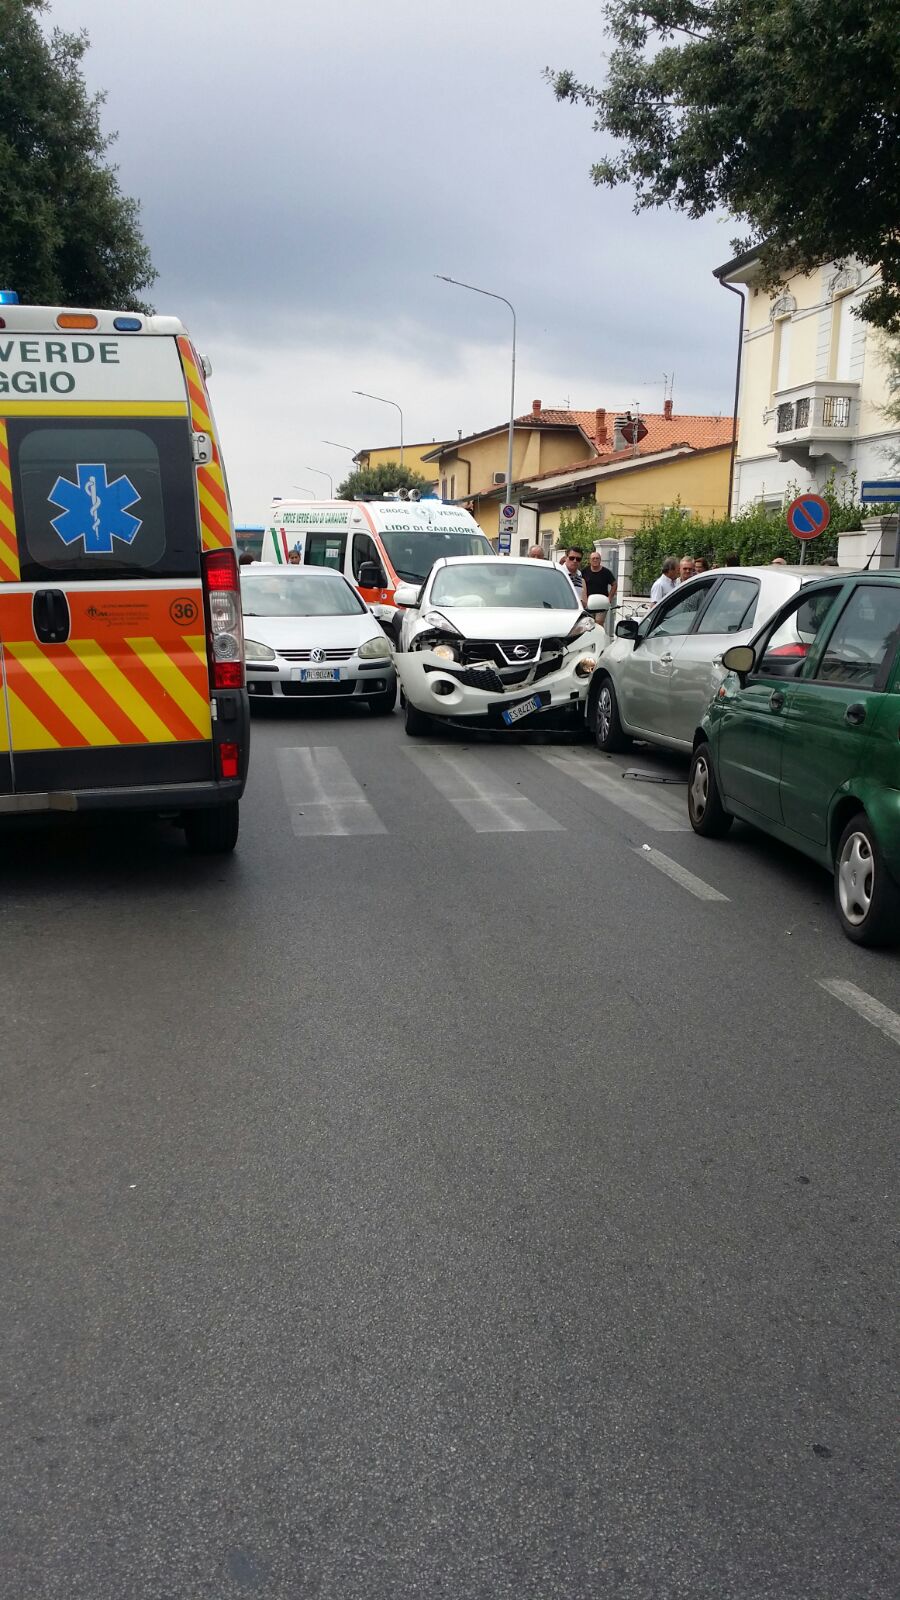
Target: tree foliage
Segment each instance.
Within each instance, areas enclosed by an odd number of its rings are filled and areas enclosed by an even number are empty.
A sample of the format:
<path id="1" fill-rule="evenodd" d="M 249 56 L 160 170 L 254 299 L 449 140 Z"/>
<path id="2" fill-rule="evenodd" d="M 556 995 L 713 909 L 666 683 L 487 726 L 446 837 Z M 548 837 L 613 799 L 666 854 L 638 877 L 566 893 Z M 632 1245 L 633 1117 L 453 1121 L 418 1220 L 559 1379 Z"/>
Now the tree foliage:
<path id="1" fill-rule="evenodd" d="M 637 209 L 670 205 L 694 218 L 722 208 L 750 227 L 749 236 L 732 241 L 735 253 L 758 245 L 767 288 L 773 288 L 797 271 L 810 272 L 826 261 L 855 257 L 881 270 L 882 282 L 867 296 L 861 312 L 867 321 L 900 332 L 900 30 L 895 0 L 610 0 L 603 7 L 611 50 L 605 84 L 598 88 L 582 82 L 570 71 L 546 71 L 558 99 L 586 104 L 594 113 L 594 127 L 619 147 L 593 166 L 596 185 L 634 185 Z"/>
<path id="2" fill-rule="evenodd" d="M 113 137 L 102 132 L 100 114 L 105 96 L 88 94 L 79 65 L 89 45 L 86 33 L 43 32 L 39 19 L 47 0 L 0 0 L 0 285 L 17 290 L 23 302 L 146 309 L 136 298 L 156 277 L 140 228 L 138 204 L 121 193 L 115 169 L 105 159 Z"/>
<path id="3" fill-rule="evenodd" d="M 601 519 L 600 508 L 595 501 L 588 499 L 574 507 L 562 509 L 560 516 L 558 537 L 556 543 L 558 548 L 576 547 L 582 549 L 586 556 L 593 547 L 595 541 L 601 537 Z"/>
<path id="4" fill-rule="evenodd" d="M 380 496 L 393 492 L 400 488 L 413 489 L 423 492 L 434 487 L 428 481 L 405 466 L 390 462 L 352 472 L 338 487 L 337 493 L 339 498 L 350 499 L 363 495 Z"/>

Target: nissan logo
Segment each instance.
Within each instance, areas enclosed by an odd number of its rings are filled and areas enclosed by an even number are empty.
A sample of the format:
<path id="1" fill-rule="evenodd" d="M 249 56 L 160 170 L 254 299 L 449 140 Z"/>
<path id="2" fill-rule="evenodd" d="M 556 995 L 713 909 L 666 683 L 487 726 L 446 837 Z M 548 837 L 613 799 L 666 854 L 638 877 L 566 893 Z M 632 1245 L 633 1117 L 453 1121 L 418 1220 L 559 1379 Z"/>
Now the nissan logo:
<path id="1" fill-rule="evenodd" d="M 532 652 L 527 644 L 519 644 L 514 647 L 513 653 L 514 657 L 520 660 L 528 658 Z"/>
<path id="2" fill-rule="evenodd" d="M 320 648 L 316 648 L 311 651 L 311 660 L 316 663 L 322 663 L 326 658 L 326 653 L 324 649 Z"/>

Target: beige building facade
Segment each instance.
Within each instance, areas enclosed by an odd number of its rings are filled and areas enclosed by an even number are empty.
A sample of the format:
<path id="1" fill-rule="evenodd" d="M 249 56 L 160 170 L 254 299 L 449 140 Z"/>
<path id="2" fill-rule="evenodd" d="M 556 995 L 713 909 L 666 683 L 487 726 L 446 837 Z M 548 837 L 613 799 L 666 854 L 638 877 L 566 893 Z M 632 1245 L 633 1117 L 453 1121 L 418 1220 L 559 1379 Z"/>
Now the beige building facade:
<path id="1" fill-rule="evenodd" d="M 900 433 L 883 418 L 889 391 L 880 333 L 853 314 L 877 280 L 877 272 L 860 263 L 827 263 L 814 273 L 795 276 L 774 296 L 761 286 L 758 260 L 752 251 L 715 270 L 715 277 L 741 292 L 745 305 L 740 361 L 739 424 L 732 497 L 734 511 L 759 503 L 778 506 L 797 491 L 820 491 L 833 473 L 838 486 L 855 475 L 857 490 L 863 482 L 890 477 L 890 455 L 900 447 Z"/>

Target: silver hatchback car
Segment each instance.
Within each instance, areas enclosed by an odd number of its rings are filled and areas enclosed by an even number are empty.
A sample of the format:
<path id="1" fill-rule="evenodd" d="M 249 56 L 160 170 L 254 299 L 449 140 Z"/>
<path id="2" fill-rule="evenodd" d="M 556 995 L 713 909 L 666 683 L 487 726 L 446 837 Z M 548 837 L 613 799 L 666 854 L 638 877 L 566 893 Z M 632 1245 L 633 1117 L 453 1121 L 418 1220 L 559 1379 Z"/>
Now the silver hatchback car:
<path id="1" fill-rule="evenodd" d="M 725 673 L 721 663 L 722 653 L 732 645 L 747 643 L 775 611 L 805 584 L 834 574 L 834 567 L 773 565 L 764 567 L 730 567 L 703 574 L 680 585 L 642 620 L 628 619 L 617 624 L 615 639 L 606 647 L 593 674 L 586 709 L 586 720 L 601 751 L 623 750 L 633 737 L 690 754 L 696 728 Z"/>

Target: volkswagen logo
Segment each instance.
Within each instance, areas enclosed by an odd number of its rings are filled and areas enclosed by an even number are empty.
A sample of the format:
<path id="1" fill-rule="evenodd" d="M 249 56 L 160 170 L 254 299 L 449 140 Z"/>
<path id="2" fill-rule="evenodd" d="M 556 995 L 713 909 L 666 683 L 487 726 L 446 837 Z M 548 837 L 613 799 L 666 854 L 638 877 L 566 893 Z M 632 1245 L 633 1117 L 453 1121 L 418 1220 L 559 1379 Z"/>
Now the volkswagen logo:
<path id="1" fill-rule="evenodd" d="M 515 646 L 513 650 L 513 655 L 516 659 L 523 660 L 529 657 L 531 653 L 530 647 L 526 644 L 522 643 Z"/>
<path id="2" fill-rule="evenodd" d="M 311 651 L 311 661 L 317 663 L 325 661 L 326 657 L 326 653 L 324 649 L 320 648 L 316 648 Z"/>

